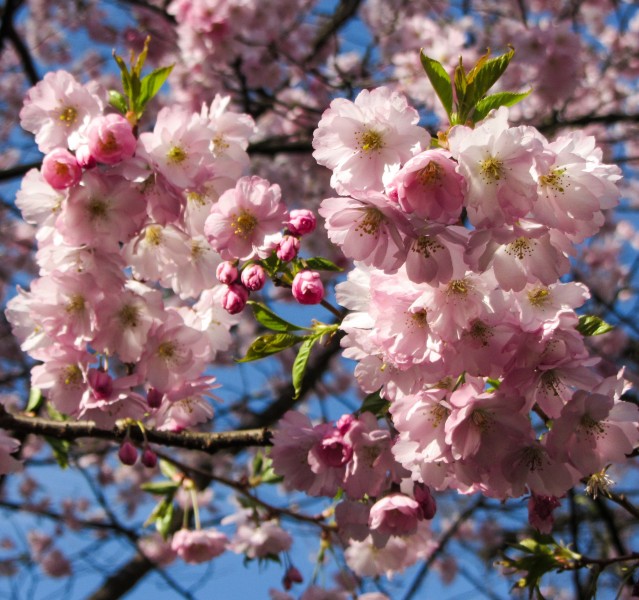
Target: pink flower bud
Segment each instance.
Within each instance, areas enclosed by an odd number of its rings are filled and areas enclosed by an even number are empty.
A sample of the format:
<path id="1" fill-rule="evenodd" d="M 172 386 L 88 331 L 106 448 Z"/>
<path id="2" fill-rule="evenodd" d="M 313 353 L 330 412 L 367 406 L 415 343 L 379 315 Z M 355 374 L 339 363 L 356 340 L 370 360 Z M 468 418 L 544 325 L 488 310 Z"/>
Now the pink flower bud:
<path id="1" fill-rule="evenodd" d="M 302 575 L 298 569 L 294 566 L 290 566 L 286 572 L 283 581 L 283 586 L 285 590 L 289 591 L 294 583 L 302 583 L 303 579 Z"/>
<path id="2" fill-rule="evenodd" d="M 279 259 L 286 262 L 293 260 L 298 254 L 300 246 L 300 241 L 297 237 L 289 235 L 284 235 L 277 248 L 276 254 Z"/>
<path id="3" fill-rule="evenodd" d="M 82 174 L 82 170 L 75 156 L 67 150 L 63 148 L 56 148 L 46 155 L 42 164 L 42 174 L 46 182 L 53 188 L 57 190 L 65 189 L 75 185 L 81 180 Z"/>
<path id="4" fill-rule="evenodd" d="M 292 286 L 292 293 L 295 299 L 301 304 L 317 304 L 321 302 L 324 296 L 324 290 L 319 273 L 312 271 L 301 271 L 294 278 Z"/>
<path id="5" fill-rule="evenodd" d="M 239 275 L 237 267 L 233 263 L 226 261 L 219 264 L 216 270 L 216 277 L 221 283 L 229 285 L 233 283 L 237 280 Z"/>
<path id="6" fill-rule="evenodd" d="M 96 369 L 90 369 L 88 373 L 88 382 L 92 389 L 94 395 L 97 399 L 102 400 L 109 398 L 113 391 L 113 381 L 110 375 L 104 371 Z"/>
<path id="7" fill-rule="evenodd" d="M 150 408 L 159 408 L 162 402 L 163 397 L 163 393 L 154 388 L 150 388 L 147 394 L 147 403 Z"/>
<path id="8" fill-rule="evenodd" d="M 132 130 L 131 124 L 122 116 L 116 113 L 95 118 L 88 126 L 87 134 L 90 153 L 100 163 L 112 165 L 132 157 L 136 150 L 137 142 Z"/>
<path id="9" fill-rule="evenodd" d="M 144 466 L 151 469 L 156 467 L 158 459 L 157 454 L 147 447 L 143 452 L 141 457 L 141 461 Z"/>
<path id="10" fill-rule="evenodd" d="M 137 460 L 138 454 L 137 449 L 129 441 L 125 441 L 121 446 L 118 452 L 118 456 L 121 462 L 125 465 L 131 466 L 135 464 Z"/>
<path id="11" fill-rule="evenodd" d="M 424 519 L 430 520 L 435 516 L 437 508 L 435 499 L 432 495 L 428 486 L 420 483 L 416 483 L 413 492 L 414 497 L 421 507 L 422 514 Z"/>
<path id="12" fill-rule="evenodd" d="M 248 299 L 249 294 L 247 289 L 242 284 L 230 284 L 222 299 L 222 305 L 225 310 L 231 314 L 236 314 L 242 311 L 244 308 Z"/>
<path id="13" fill-rule="evenodd" d="M 263 267 L 257 264 L 251 264 L 242 271 L 241 280 L 246 288 L 251 291 L 257 291 L 263 288 L 266 282 L 266 272 Z"/>
<path id="14" fill-rule="evenodd" d="M 291 211 L 290 210 L 288 228 L 290 232 L 296 235 L 305 235 L 314 231 L 316 227 L 316 218 L 313 212 L 306 209 L 296 209 Z"/>

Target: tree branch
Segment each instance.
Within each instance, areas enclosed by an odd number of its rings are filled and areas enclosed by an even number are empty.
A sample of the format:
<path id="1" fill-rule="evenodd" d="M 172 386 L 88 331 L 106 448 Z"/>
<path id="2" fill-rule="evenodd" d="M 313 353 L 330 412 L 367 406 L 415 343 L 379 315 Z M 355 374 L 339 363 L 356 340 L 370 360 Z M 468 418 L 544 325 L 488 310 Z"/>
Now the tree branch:
<path id="1" fill-rule="evenodd" d="M 127 438 L 140 443 L 148 442 L 164 446 L 170 446 L 193 450 L 197 450 L 212 454 L 222 449 L 231 448 L 243 448 L 253 446 L 267 446 L 271 444 L 271 432 L 265 428 L 213 433 L 205 433 L 184 431 L 177 433 L 152 429 L 141 430 L 138 426 L 123 421 L 118 423 L 111 429 L 103 429 L 90 422 L 59 422 L 41 418 L 8 413 L 0 404 L 0 428 L 24 434 L 32 434 L 70 441 L 82 438 L 100 439 L 122 443 Z"/>

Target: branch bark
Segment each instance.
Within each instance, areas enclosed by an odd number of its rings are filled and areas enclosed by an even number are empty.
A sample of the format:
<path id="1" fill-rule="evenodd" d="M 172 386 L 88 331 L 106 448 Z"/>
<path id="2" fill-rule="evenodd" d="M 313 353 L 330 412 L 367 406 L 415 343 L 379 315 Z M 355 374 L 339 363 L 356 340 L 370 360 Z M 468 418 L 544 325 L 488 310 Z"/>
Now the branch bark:
<path id="1" fill-rule="evenodd" d="M 19 433 L 52 437 L 56 439 L 71 441 L 81 438 L 101 439 L 116 442 L 121 442 L 128 438 L 134 441 L 142 443 L 146 441 L 155 444 L 193 450 L 197 450 L 212 454 L 222 449 L 256 446 L 267 446 L 271 444 L 271 432 L 265 428 L 211 433 L 189 432 L 185 431 L 177 433 L 152 429 L 142 429 L 134 424 L 119 422 L 111 429 L 100 428 L 91 422 L 60 422 L 37 417 L 8 413 L 0 404 L 0 428 Z"/>

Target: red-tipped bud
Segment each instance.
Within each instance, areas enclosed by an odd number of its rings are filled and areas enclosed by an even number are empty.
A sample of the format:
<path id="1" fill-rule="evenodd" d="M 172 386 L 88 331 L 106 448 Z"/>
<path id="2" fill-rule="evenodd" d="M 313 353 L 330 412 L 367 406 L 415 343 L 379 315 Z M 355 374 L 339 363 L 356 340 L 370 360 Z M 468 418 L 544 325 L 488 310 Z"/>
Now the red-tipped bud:
<path id="1" fill-rule="evenodd" d="M 314 231 L 316 227 L 316 217 L 312 211 L 305 209 L 296 209 L 291 211 L 290 210 L 288 226 L 289 231 L 296 235 L 305 235 Z"/>
<path id="2" fill-rule="evenodd" d="M 300 239 L 291 235 L 284 235 L 277 248 L 276 254 L 279 259 L 285 262 L 288 262 L 296 258 L 300 248 Z"/>
<path id="3" fill-rule="evenodd" d="M 118 456 L 121 462 L 126 465 L 131 466 L 135 464 L 137 460 L 138 452 L 135 446 L 126 440 L 121 446 L 118 452 Z"/>
<path id="4" fill-rule="evenodd" d="M 147 394 L 147 403 L 150 408 L 159 408 L 162 402 L 163 394 L 154 388 L 150 388 Z"/>
<path id="5" fill-rule="evenodd" d="M 248 299 L 249 294 L 247 289 L 242 284 L 230 284 L 222 300 L 222 305 L 225 310 L 231 314 L 236 314 L 242 311 L 244 308 Z"/>
<path id="6" fill-rule="evenodd" d="M 265 269 L 258 264 L 248 265 L 242 272 L 241 279 L 244 286 L 251 291 L 257 291 L 263 288 L 266 282 L 267 277 Z"/>
<path id="7" fill-rule="evenodd" d="M 237 268 L 232 262 L 226 261 L 219 264 L 216 270 L 216 277 L 221 283 L 229 285 L 233 283 L 238 279 L 239 273 Z"/>
<path id="8" fill-rule="evenodd" d="M 156 467 L 158 459 L 157 454 L 147 447 L 143 452 L 141 457 L 141 461 L 144 466 L 151 469 Z"/>
<path id="9" fill-rule="evenodd" d="M 317 304 L 321 302 L 324 296 L 324 290 L 319 273 L 312 271 L 300 271 L 295 277 L 292 284 L 292 293 L 295 299 L 301 304 Z"/>

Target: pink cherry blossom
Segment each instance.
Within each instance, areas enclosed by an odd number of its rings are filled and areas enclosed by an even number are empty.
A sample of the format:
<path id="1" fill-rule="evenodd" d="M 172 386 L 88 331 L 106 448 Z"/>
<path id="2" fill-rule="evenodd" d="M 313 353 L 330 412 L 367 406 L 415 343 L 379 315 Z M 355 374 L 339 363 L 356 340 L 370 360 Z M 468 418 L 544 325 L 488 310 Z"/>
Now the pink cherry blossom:
<path id="1" fill-rule="evenodd" d="M 213 207 L 205 225 L 205 234 L 212 247 L 219 252 L 223 259 L 228 260 L 239 258 L 246 260 L 255 257 L 266 241 L 266 236 L 278 232 L 286 224 L 286 210 L 281 201 L 280 187 L 276 184 L 271 184 L 264 179 L 255 176 L 240 178 L 233 189 L 227 190 Z"/>
<path id="2" fill-rule="evenodd" d="M 76 185 L 82 179 L 82 170 L 75 156 L 67 150 L 63 148 L 55 148 L 44 157 L 42 167 L 42 176 L 49 185 L 56 190 L 62 190 Z"/>
<path id="3" fill-rule="evenodd" d="M 197 564 L 208 561 L 222 554 L 226 549 L 228 541 L 227 537 L 223 534 L 214 529 L 198 530 L 194 531 L 185 529 L 181 529 L 174 534 L 171 543 L 171 547 L 174 552 L 187 563 Z"/>
<path id="4" fill-rule="evenodd" d="M 448 153 L 438 150 L 428 150 L 413 157 L 407 161 L 389 184 L 386 190 L 390 198 L 398 203 L 405 212 L 426 220 L 438 223 L 453 224 L 459 220 L 464 196 L 465 181 L 456 171 L 456 163 L 451 160 Z"/>
<path id="5" fill-rule="evenodd" d="M 382 191 L 384 185 L 412 155 L 427 147 L 429 135 L 417 125 L 419 118 L 417 111 L 409 106 L 405 97 L 385 87 L 380 87 L 369 91 L 364 89 L 353 102 L 342 98 L 334 99 L 324 113 L 313 136 L 314 157 L 318 163 L 332 170 L 331 186 L 340 194 L 349 194 L 364 190 Z"/>
<path id="6" fill-rule="evenodd" d="M 97 162 L 110 165 L 115 164 L 132 157 L 135 152 L 137 141 L 133 133 L 131 125 L 123 116 L 115 113 L 95 118 L 87 128 L 88 146 L 91 155 Z"/>
<path id="7" fill-rule="evenodd" d="M 70 73 L 61 70 L 47 73 L 39 83 L 29 90 L 20 114 L 20 121 L 23 128 L 35 134 L 36 143 L 41 151 L 46 153 L 57 147 L 67 147 L 73 150 L 78 147 L 86 134 L 86 128 L 91 121 L 101 113 L 106 103 L 106 92 L 96 84 L 81 85 Z"/>

